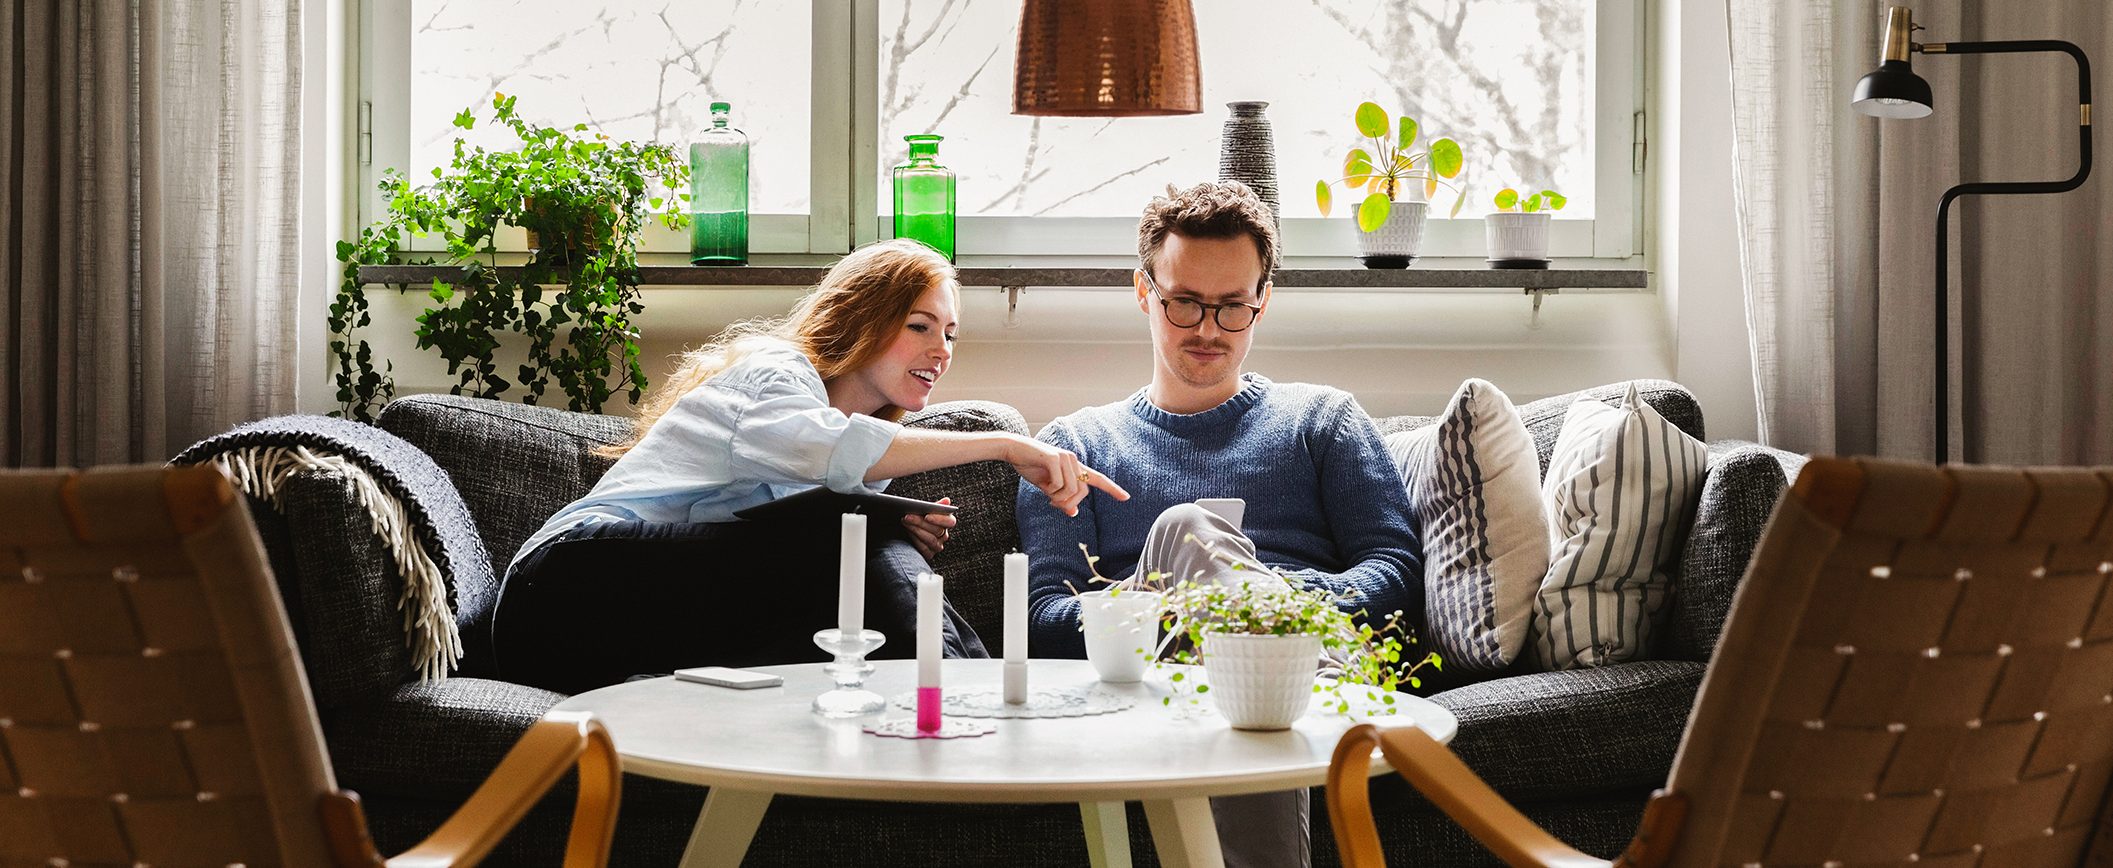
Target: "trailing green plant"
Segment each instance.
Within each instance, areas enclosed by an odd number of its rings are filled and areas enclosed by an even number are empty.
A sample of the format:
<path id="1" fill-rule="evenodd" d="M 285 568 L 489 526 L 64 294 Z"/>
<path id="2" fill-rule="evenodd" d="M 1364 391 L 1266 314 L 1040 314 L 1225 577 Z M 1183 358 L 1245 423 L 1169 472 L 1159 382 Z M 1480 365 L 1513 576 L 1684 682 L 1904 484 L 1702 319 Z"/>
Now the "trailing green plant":
<path id="1" fill-rule="evenodd" d="M 1499 191 L 1494 198 L 1494 203 L 1500 212 L 1519 213 L 1536 213 L 1545 208 L 1550 211 L 1562 210 L 1567 203 L 1567 198 L 1555 190 L 1544 190 L 1524 197 L 1515 189 L 1508 187 Z"/>
<path id="2" fill-rule="evenodd" d="M 1176 663 L 1201 665 L 1203 644 L 1209 634 L 1314 635 L 1337 667 L 1333 684 L 1315 683 L 1314 692 L 1328 694 L 1323 706 L 1347 715 L 1354 709 L 1353 697 L 1340 688 L 1345 684 L 1366 685 L 1380 690 L 1380 713 L 1393 714 L 1397 689 L 1422 687 L 1418 673 L 1426 666 L 1442 672 L 1442 656 L 1433 651 L 1412 663 L 1404 662 L 1407 647 L 1419 644 L 1398 609 L 1375 627 L 1364 609 L 1345 609 L 1346 596 L 1325 588 L 1298 588 L 1269 575 L 1233 582 L 1181 580 L 1154 571 L 1128 583 L 1111 582 L 1097 573 L 1098 557 L 1085 553 L 1093 583 L 1112 584 L 1111 597 L 1125 589 L 1162 593 L 1162 618 L 1170 633 L 1167 659 Z M 1191 696 L 1209 692 L 1208 684 L 1192 684 L 1185 671 L 1168 675 L 1177 692 L 1192 690 Z M 1202 546 L 1236 572 L 1245 570 L 1245 564 L 1226 558 L 1191 534 L 1184 541 Z"/>
<path id="3" fill-rule="evenodd" d="M 357 331 L 371 324 L 361 266 L 404 262 L 401 252 L 412 238 L 438 236 L 446 253 L 424 260 L 458 267 L 424 288 L 431 303 L 417 318 L 416 347 L 436 351 L 456 378 L 451 393 L 496 398 L 520 385 L 523 403 L 539 404 L 553 379 L 573 410 L 597 412 L 620 391 L 635 403 L 649 384 L 640 360 L 634 316 L 644 311 L 639 285 L 636 240 L 650 219 L 675 229 L 685 224 L 687 199 L 688 166 L 671 147 L 655 143 L 615 142 L 581 124 L 565 129 L 532 124 L 518 115 L 515 97 L 498 94 L 491 103 L 492 121 L 514 132 L 518 147 L 491 151 L 456 137 L 449 166 L 434 169 L 432 183 L 414 187 L 400 172 L 388 171 L 379 184 L 387 200 L 386 212 L 353 240 L 337 244 L 337 257 L 345 264 L 338 294 L 329 308 L 330 348 L 336 359 L 337 414 L 367 421 L 394 395 L 393 362 L 376 369 L 372 349 Z M 506 225 L 527 229 L 535 239 L 524 264 L 501 270 L 494 237 Z M 527 361 L 509 376 L 498 369 L 496 355 L 505 333 L 525 335 Z M 479 118 L 468 108 L 453 119 L 458 130 L 471 130 Z"/>
<path id="4" fill-rule="evenodd" d="M 1420 136 L 1419 122 L 1405 115 L 1392 124 L 1386 110 L 1370 100 L 1358 105 L 1352 117 L 1359 135 L 1370 141 L 1349 151 L 1343 161 L 1343 177 L 1316 182 L 1317 205 L 1324 218 L 1332 211 L 1333 185 L 1343 184 L 1348 192 L 1366 191 L 1354 214 L 1361 231 L 1372 232 L 1384 225 L 1395 200 L 1420 186 L 1425 197 L 1434 196 L 1441 185 L 1457 194 L 1449 216 L 1457 216 L 1464 198 L 1464 190 L 1449 182 L 1462 173 L 1465 162 L 1462 147 L 1451 138 L 1435 138 L 1426 150 L 1414 150 Z"/>

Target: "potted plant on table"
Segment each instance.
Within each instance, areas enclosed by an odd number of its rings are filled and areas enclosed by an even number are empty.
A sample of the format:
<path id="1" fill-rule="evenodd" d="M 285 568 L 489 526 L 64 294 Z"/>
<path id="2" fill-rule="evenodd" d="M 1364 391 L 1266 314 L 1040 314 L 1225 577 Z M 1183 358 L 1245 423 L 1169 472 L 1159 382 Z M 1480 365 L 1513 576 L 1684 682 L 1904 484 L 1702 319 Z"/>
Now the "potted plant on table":
<path id="1" fill-rule="evenodd" d="M 1331 710 L 1348 714 L 1353 705 L 1344 685 L 1365 685 L 1379 689 L 1383 706 L 1391 706 L 1396 688 L 1421 686 L 1416 672 L 1425 666 L 1442 669 L 1441 657 L 1434 652 L 1407 666 L 1403 662 L 1406 634 L 1398 611 L 1379 627 L 1361 620 L 1365 613 L 1345 611 L 1337 594 L 1322 588 L 1294 588 L 1269 575 L 1234 583 L 1179 582 L 1164 595 L 1173 633 L 1187 642 L 1173 654 L 1176 662 L 1201 663 L 1209 684 L 1195 688 L 1212 696 L 1218 711 L 1237 729 L 1284 730 L 1306 712 L 1315 693 L 1330 692 Z M 1336 678 L 1333 689 L 1315 679 L 1324 651 Z"/>
<path id="2" fill-rule="evenodd" d="M 1342 178 L 1317 182 L 1317 203 L 1324 218 L 1332 212 L 1333 186 L 1341 183 L 1349 193 L 1364 193 L 1355 210 L 1361 261 L 1370 268 L 1406 268 L 1418 253 L 1429 200 L 1442 185 L 1456 194 L 1450 216 L 1457 216 L 1465 193 L 1451 182 L 1464 170 L 1464 154 L 1459 144 L 1450 138 L 1434 139 L 1426 150 L 1414 150 L 1420 134 L 1418 121 L 1403 115 L 1395 124 L 1378 104 L 1367 101 L 1359 105 L 1352 116 L 1358 132 L 1370 143 L 1352 149 L 1344 158 Z"/>
<path id="3" fill-rule="evenodd" d="M 426 288 L 432 304 L 417 317 L 417 348 L 437 350 L 457 379 L 450 392 L 495 398 L 520 384 L 524 403 L 538 403 L 554 378 L 573 409 L 597 412 L 619 391 L 637 401 L 647 384 L 639 353 L 635 316 L 643 311 L 637 259 L 637 239 L 650 219 L 676 229 L 686 223 L 685 208 L 664 206 L 687 201 L 688 164 L 665 144 L 612 141 L 580 124 L 567 129 L 532 124 L 518 114 L 514 98 L 500 93 L 492 100 L 493 121 L 514 133 L 519 146 L 496 152 L 455 139 L 451 164 L 435 171 L 433 183 L 416 187 L 392 169 L 379 184 L 387 199 L 386 212 L 352 241 L 339 241 L 336 258 L 345 263 L 340 289 L 329 309 L 330 348 L 336 360 L 339 414 L 369 422 L 394 393 L 390 362 L 377 371 L 372 349 L 356 332 L 371 323 L 361 266 L 404 262 L 401 252 L 412 237 L 438 236 L 446 252 L 435 261 L 458 267 Z M 526 263 L 501 272 L 495 237 L 504 225 L 528 229 L 532 239 Z M 512 379 L 499 371 L 496 356 L 507 333 L 524 335 L 527 360 Z M 468 109 L 454 117 L 457 129 L 472 130 L 479 118 Z"/>
<path id="4" fill-rule="evenodd" d="M 1549 264 L 1549 240 L 1552 212 L 1564 208 L 1568 201 L 1560 192 L 1550 189 L 1523 196 L 1517 190 L 1507 187 L 1496 194 L 1493 201 L 1498 210 L 1485 218 L 1488 261 L 1491 268 L 1526 269 L 1546 269 Z"/>

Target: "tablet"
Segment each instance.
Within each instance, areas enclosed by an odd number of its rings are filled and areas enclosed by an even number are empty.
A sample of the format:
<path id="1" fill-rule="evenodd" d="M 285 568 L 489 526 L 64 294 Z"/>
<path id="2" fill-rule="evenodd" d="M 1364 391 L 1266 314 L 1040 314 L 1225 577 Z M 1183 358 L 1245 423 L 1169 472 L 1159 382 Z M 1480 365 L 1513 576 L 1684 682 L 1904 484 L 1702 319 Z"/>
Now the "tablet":
<path id="1" fill-rule="evenodd" d="M 795 494 L 738 511 L 733 515 L 744 520 L 783 520 L 820 517 L 850 513 L 889 517 L 911 514 L 954 513 L 957 506 L 874 492 L 842 493 L 821 486 Z"/>

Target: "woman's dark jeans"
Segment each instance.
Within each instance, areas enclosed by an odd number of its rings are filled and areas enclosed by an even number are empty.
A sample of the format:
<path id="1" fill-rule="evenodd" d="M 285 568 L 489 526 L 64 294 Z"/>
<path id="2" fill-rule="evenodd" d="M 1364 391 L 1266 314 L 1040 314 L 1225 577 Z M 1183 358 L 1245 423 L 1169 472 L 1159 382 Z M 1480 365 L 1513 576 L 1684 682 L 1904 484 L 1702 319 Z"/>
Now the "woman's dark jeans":
<path id="1" fill-rule="evenodd" d="M 816 631 L 837 626 L 839 528 L 833 518 L 710 524 L 606 522 L 566 531 L 525 556 L 503 581 L 492 628 L 498 674 L 506 680 L 571 694 L 619 682 L 636 674 L 660 674 L 703 664 L 740 667 L 827 660 L 811 639 Z M 873 658 L 913 657 L 917 574 L 931 569 L 898 527 L 875 521 L 867 556 L 866 627 L 886 633 L 887 643 Z M 988 657 L 976 632 L 947 605 L 943 648 L 947 657 Z"/>

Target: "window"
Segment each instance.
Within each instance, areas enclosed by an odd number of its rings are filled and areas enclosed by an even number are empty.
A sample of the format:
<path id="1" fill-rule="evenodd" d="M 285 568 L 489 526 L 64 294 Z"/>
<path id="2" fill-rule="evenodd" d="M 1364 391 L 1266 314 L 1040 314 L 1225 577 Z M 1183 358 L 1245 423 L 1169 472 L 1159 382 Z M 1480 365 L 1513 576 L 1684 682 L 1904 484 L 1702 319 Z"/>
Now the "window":
<path id="1" fill-rule="evenodd" d="M 1348 255 L 1354 243 L 1347 217 L 1319 218 L 1312 187 L 1335 174 L 1354 137 L 1350 110 L 1363 99 L 1418 118 L 1427 136 L 1453 136 L 1469 154 L 1461 220 L 1432 220 L 1425 245 L 1433 255 L 1479 255 L 1481 214 L 1501 186 L 1555 186 L 1571 199 L 1557 220 L 1556 255 L 1625 257 L 1638 251 L 1639 177 L 1630 161 L 1635 115 L 1640 106 L 1639 16 L 1633 0 L 1209 0 L 1196 4 L 1205 112 L 1188 118 L 1023 118 L 1009 113 L 1018 3 L 953 0 L 721 0 L 712 3 L 622 2 L 578 4 L 563 0 L 382 0 L 365 4 L 363 98 L 374 104 L 372 178 L 385 166 L 404 166 L 416 180 L 446 161 L 453 114 L 501 92 L 518 95 L 524 112 L 545 123 L 586 121 L 615 137 L 681 142 L 709 123 L 708 102 L 726 99 L 751 140 L 756 252 L 834 252 L 887 233 L 888 169 L 903 158 L 906 133 L 939 132 L 941 162 L 958 174 L 963 253 L 1122 254 L 1130 249 L 1136 211 L 1166 185 L 1215 177 L 1218 135 L 1229 100 L 1267 99 L 1275 138 L 1288 255 Z M 680 237 L 649 238 L 648 249 L 680 250 Z M 1452 194 L 1441 190 L 1432 214 L 1451 208 Z"/>

